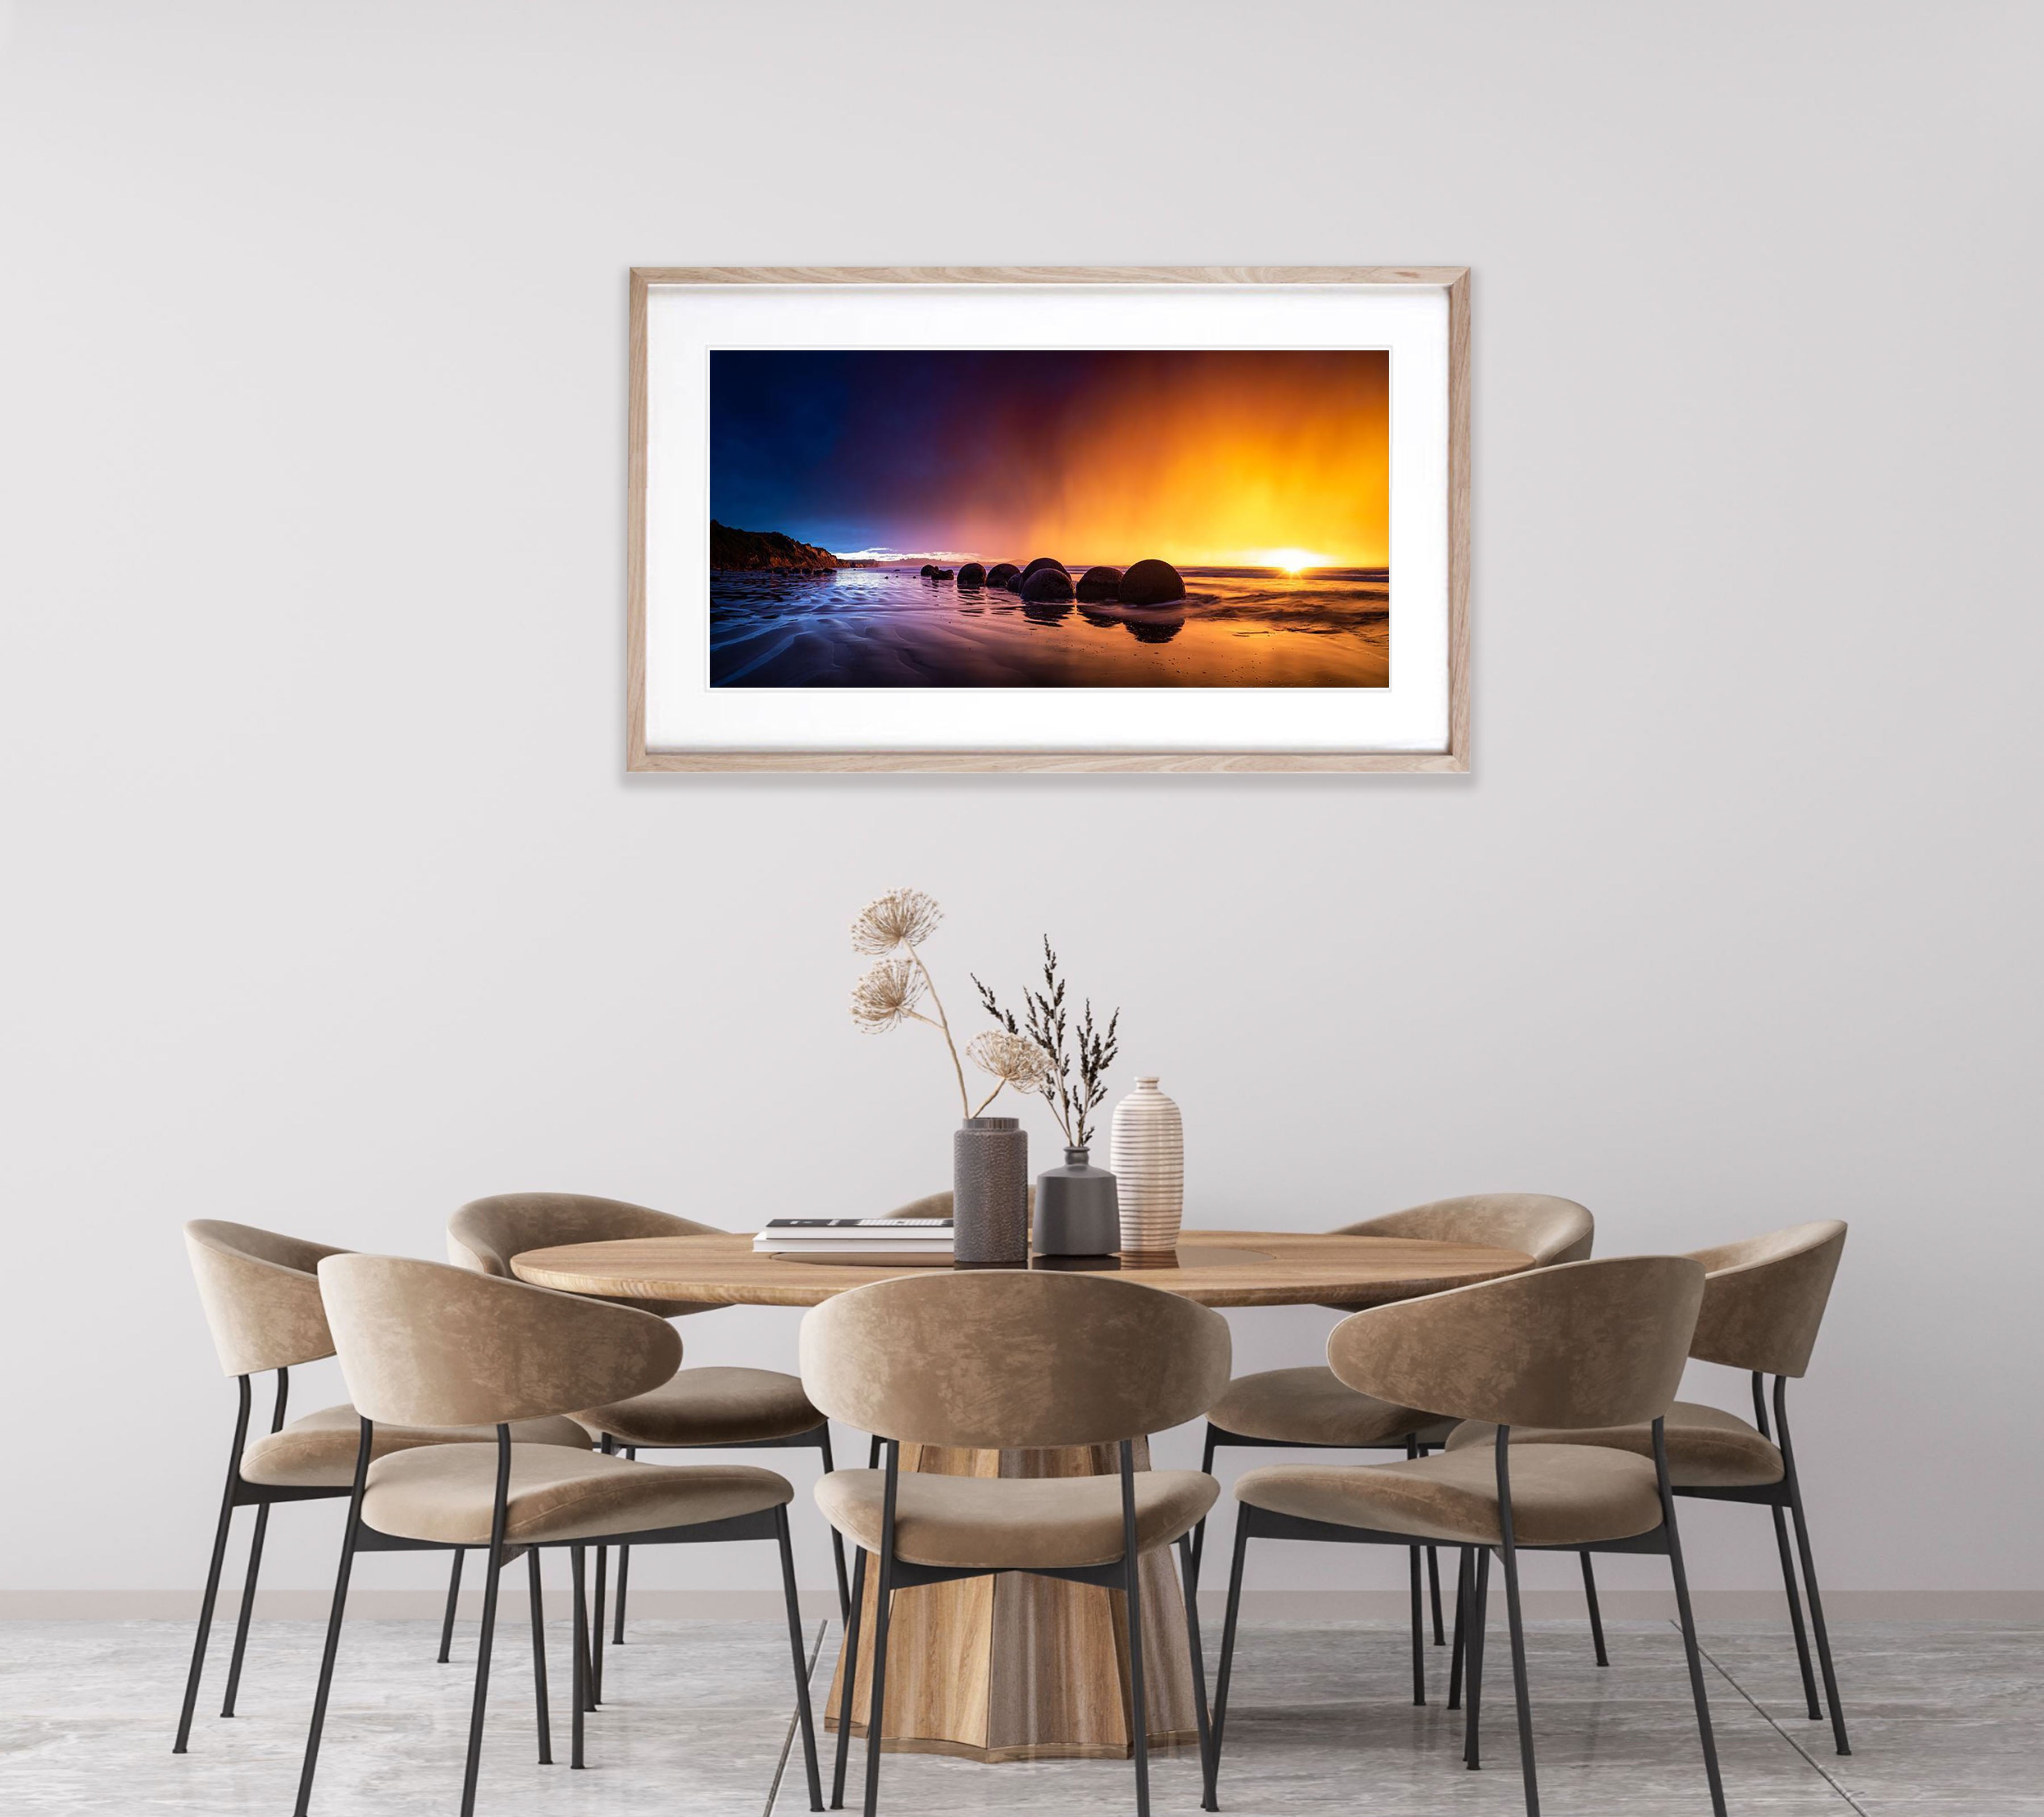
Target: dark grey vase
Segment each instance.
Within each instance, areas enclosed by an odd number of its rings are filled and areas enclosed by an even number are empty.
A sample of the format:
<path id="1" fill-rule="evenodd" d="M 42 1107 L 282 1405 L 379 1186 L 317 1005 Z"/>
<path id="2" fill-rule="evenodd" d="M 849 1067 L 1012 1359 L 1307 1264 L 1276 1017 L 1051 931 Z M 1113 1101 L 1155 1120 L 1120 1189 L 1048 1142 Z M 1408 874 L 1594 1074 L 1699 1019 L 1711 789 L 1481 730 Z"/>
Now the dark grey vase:
<path id="1" fill-rule="evenodd" d="M 1032 1239 L 1035 1252 L 1042 1256 L 1106 1256 L 1119 1249 L 1120 1227 L 1116 1181 L 1113 1174 L 1089 1165 L 1089 1150 L 1084 1147 L 1066 1147 L 1064 1166 L 1047 1170 L 1038 1179 Z"/>
<path id="2" fill-rule="evenodd" d="M 1028 1254 L 1028 1138 L 1016 1117 L 986 1116 L 966 1119 L 954 1137 L 954 1259 L 959 1266 L 1026 1266 Z"/>

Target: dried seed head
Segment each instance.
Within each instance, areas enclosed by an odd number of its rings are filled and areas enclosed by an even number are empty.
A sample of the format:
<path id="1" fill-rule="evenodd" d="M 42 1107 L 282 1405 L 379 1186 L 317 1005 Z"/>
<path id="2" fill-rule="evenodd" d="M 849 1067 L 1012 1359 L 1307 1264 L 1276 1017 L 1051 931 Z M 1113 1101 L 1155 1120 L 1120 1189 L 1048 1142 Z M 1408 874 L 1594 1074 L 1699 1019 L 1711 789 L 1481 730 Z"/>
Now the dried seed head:
<path id="1" fill-rule="evenodd" d="M 1055 1062 L 1051 1055 L 1039 1044 L 1029 1038 L 1004 1031 L 989 1031 L 976 1036 L 968 1045 L 967 1055 L 977 1066 L 1014 1089 L 1025 1093 L 1039 1090 L 1053 1074 Z"/>
<path id="2" fill-rule="evenodd" d="M 854 987 L 850 1008 L 855 1024 L 864 1031 L 878 1032 L 893 1028 L 912 1015 L 924 992 L 924 980 L 918 967 L 907 958 L 885 958 L 874 964 Z"/>
<path id="3" fill-rule="evenodd" d="M 866 905 L 851 925 L 851 941 L 855 951 L 870 954 L 886 954 L 901 947 L 916 947 L 931 935 L 942 919 L 942 910 L 935 900 L 924 893 L 912 889 L 899 889 L 889 891 Z"/>

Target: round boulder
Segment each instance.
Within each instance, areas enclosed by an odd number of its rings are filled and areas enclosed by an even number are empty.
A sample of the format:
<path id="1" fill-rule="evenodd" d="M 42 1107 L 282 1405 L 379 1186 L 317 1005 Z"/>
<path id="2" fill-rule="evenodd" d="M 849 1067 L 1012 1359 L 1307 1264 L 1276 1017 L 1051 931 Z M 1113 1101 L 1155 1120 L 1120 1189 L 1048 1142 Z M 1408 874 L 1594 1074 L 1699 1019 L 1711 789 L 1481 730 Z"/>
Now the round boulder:
<path id="1" fill-rule="evenodd" d="M 994 587 L 1005 587 L 1017 576 L 1019 570 L 1014 564 L 1005 562 L 994 563 L 986 572 L 986 585 Z"/>
<path id="2" fill-rule="evenodd" d="M 986 571 L 983 565 L 976 562 L 970 562 L 964 564 L 958 570 L 956 578 L 958 585 L 962 588 L 978 588 L 983 586 L 986 579 Z"/>
<path id="3" fill-rule="evenodd" d="M 920 567 L 919 574 L 921 578 L 930 578 L 935 574 L 936 570 L 932 564 L 926 563 Z"/>
<path id="4" fill-rule="evenodd" d="M 1023 578 L 1026 580 L 1039 572 L 1052 569 L 1069 577 L 1069 572 L 1060 562 L 1049 557 L 1039 557 L 1030 561 L 1021 571 Z"/>
<path id="5" fill-rule="evenodd" d="M 1125 605 L 1153 605 L 1184 601 L 1186 591 L 1181 576 L 1172 565 L 1159 559 L 1148 559 L 1136 562 L 1122 574 L 1118 590 L 1120 602 Z"/>
<path id="6" fill-rule="evenodd" d="M 1074 597 L 1073 583 L 1067 570 L 1054 563 L 1026 574 L 1019 590 L 1024 600 L 1032 601 L 1069 601 Z"/>
<path id="7" fill-rule="evenodd" d="M 1114 600 L 1117 598 L 1123 577 L 1121 570 L 1111 566 L 1096 566 L 1088 569 L 1077 584 L 1076 596 L 1081 601 Z"/>

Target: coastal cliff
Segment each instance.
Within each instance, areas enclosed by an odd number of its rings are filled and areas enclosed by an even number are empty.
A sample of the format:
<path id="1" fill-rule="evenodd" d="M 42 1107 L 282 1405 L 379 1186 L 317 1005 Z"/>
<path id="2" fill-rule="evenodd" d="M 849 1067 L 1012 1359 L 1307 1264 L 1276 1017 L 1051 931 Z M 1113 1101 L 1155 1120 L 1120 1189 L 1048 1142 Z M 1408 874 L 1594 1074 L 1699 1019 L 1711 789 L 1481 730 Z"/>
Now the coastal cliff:
<path id="1" fill-rule="evenodd" d="M 791 572 L 821 572 L 834 570 L 840 566 L 837 558 L 827 550 L 800 543 L 782 533 L 752 532 L 723 525 L 713 520 L 710 527 L 710 566 L 713 570 L 774 570 Z"/>

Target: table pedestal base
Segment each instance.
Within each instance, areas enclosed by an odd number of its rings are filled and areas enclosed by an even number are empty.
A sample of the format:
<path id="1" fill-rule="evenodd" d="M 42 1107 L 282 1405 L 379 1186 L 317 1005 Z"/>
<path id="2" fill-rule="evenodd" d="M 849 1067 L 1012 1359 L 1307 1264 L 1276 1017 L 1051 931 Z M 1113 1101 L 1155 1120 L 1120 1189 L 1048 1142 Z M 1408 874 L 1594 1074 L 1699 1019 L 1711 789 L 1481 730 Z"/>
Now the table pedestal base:
<path id="1" fill-rule="evenodd" d="M 1061 1757 L 1128 1757 L 1132 1747 L 1123 1593 L 1012 1572 L 991 1577 L 897 1589 L 893 1604 L 883 1746 L 887 1752 L 937 1753 L 992 1761 Z M 1181 1590 L 1171 1551 L 1162 1549 L 1143 1556 L 1139 1577 L 1150 1746 L 1197 1745 L 1197 1719 Z M 1047 1450 L 981 1451 L 904 1444 L 902 1469 L 991 1477 L 1112 1474 L 1119 1469 L 1116 1446 Z M 877 1562 L 868 1558 L 853 1707 L 853 1734 L 865 1735 L 877 1600 Z M 836 1730 L 845 1661 L 841 1658 L 829 1694 L 824 1727 Z M 1148 1468 L 1147 1441 L 1136 1440 L 1137 1467 Z"/>

